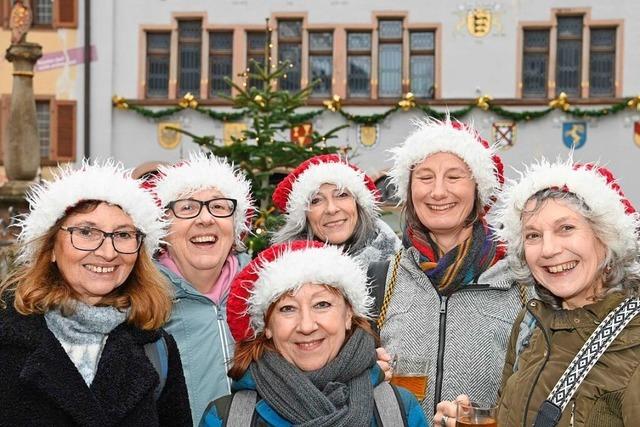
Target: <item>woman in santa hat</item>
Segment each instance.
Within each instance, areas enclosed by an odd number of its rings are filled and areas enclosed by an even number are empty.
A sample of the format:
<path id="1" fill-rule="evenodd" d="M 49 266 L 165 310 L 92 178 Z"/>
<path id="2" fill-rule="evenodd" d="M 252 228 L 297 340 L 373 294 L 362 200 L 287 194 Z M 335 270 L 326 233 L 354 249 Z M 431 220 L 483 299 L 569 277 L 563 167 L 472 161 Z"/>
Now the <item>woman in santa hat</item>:
<path id="1" fill-rule="evenodd" d="M 418 123 L 417 129 L 399 146 L 392 150 L 394 163 L 389 173 L 397 191 L 396 196 L 404 205 L 405 227 L 403 241 L 405 248 L 382 270 L 383 276 L 375 278 L 380 312 L 378 320 L 382 343 L 389 353 L 426 356 L 431 360 L 427 398 L 421 403 L 429 419 L 435 412 L 435 404 L 442 399 L 452 399 L 462 392 L 469 392 L 477 402 L 495 403 L 511 325 L 525 300 L 509 272 L 501 250 L 493 240 L 492 233 L 485 220 L 485 213 L 503 182 L 503 164 L 491 146 L 469 126 L 446 117 L 444 121 L 429 119 Z"/>
<path id="2" fill-rule="evenodd" d="M 368 295 L 366 272 L 360 264 L 336 246 L 305 240 L 275 245 L 264 251 L 239 274 L 233 283 L 227 308 L 229 325 L 237 341 L 230 375 L 234 380 L 234 394 L 217 400 L 209 406 L 201 422 L 202 426 L 238 425 L 247 426 L 281 426 L 298 425 L 321 426 L 427 426 L 423 413 L 415 397 L 406 390 L 394 387 L 384 381 L 384 374 L 376 363 L 375 338 L 368 321 L 373 299 Z"/>
<path id="3" fill-rule="evenodd" d="M 170 319 L 165 327 L 175 337 L 182 358 L 194 423 L 198 423 L 208 402 L 230 392 L 230 379 L 226 376 L 233 350 L 233 341 L 226 322 L 226 304 L 231 282 L 242 267 L 239 252 L 244 249 L 242 238 L 248 232 L 253 208 L 250 184 L 244 174 L 223 159 L 198 153 L 173 166 L 159 165 L 159 178 L 153 184 L 157 199 L 166 212 L 170 225 L 165 248 L 158 258 L 159 270 L 170 280 L 174 295 L 174 303 Z"/>
<path id="4" fill-rule="evenodd" d="M 378 205 L 378 191 L 373 181 L 361 170 L 335 154 L 314 156 L 301 164 L 282 180 L 273 193 L 273 203 L 284 214 L 285 223 L 274 235 L 272 240 L 276 243 L 304 239 L 320 241 L 344 247 L 349 254 L 367 263 L 384 260 L 388 258 L 400 249 L 400 240 L 385 222 L 381 220 Z"/>
<path id="5" fill-rule="evenodd" d="M 150 194 L 144 191 L 122 166 L 113 162 L 95 163 L 84 162 L 78 171 L 70 167 L 59 170 L 54 180 L 33 187 L 28 196 L 31 211 L 22 219 L 18 243 L 17 267 L 1 286 L 0 338 L 0 424 L 16 426 L 36 425 L 188 425 L 192 423 L 180 357 L 174 339 L 160 328 L 169 316 L 171 303 L 168 285 L 155 268 L 151 257 L 165 234 L 165 224 L 161 219 L 161 213 Z"/>
<path id="6" fill-rule="evenodd" d="M 609 170 L 592 164 L 552 163 L 542 160 L 526 169 L 519 180 L 512 182 L 501 196 L 496 215 L 497 235 L 507 246 L 509 264 L 519 281 L 536 287 L 538 298 L 530 301 L 515 322 L 504 368 L 497 425 L 512 426 L 636 426 L 640 417 L 640 255 L 639 243 L 640 217 L 623 193 Z M 451 427 L 456 425 L 455 402 L 441 402 L 436 419 Z M 468 396 L 458 396 L 458 400 L 467 400 Z"/>

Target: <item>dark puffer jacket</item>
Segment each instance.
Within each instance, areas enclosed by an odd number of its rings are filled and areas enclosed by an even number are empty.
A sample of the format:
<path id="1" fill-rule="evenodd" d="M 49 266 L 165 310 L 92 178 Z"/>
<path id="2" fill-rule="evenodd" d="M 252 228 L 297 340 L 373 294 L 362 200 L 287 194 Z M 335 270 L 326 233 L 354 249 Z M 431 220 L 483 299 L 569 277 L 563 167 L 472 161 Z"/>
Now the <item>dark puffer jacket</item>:
<path id="1" fill-rule="evenodd" d="M 8 308 L 0 310 L 0 426 L 167 426 L 192 426 L 186 386 L 176 345 L 171 336 L 162 331 L 144 331 L 127 324 L 120 325 L 109 334 L 100 359 L 95 377 L 89 388 L 59 342 L 49 330 L 42 315 L 23 316 L 16 312 L 11 303 L 7 301 Z M 169 352 L 169 372 L 162 394 L 156 403 L 154 391 L 158 381 L 158 374 L 144 351 L 144 344 L 157 340 L 162 332 L 165 337 Z"/>
<path id="2" fill-rule="evenodd" d="M 522 345 L 515 372 L 516 356 L 516 346 L 524 313 L 520 314 L 514 326 L 504 369 L 498 420 L 500 426 L 531 426 L 542 403 L 547 397 L 571 361 L 598 325 L 625 297 L 618 293 L 609 295 L 605 300 L 573 310 L 554 310 L 538 300 L 529 301 L 526 309 L 536 318 L 536 326 L 526 346 Z M 559 427 L 616 427 L 640 425 L 640 316 L 636 316 L 613 342 L 589 373 L 566 408 L 559 423 Z"/>

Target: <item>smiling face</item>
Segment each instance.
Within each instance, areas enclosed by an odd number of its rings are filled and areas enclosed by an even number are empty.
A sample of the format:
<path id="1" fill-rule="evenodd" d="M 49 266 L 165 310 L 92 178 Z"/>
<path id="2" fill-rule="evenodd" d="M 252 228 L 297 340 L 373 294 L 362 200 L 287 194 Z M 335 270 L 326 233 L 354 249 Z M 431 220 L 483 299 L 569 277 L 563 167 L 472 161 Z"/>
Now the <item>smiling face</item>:
<path id="1" fill-rule="evenodd" d="M 341 293 L 329 289 L 325 286 L 314 284 L 305 284 L 294 294 L 286 294 L 277 301 L 266 324 L 265 331 L 266 338 L 272 339 L 277 351 L 288 361 L 303 371 L 313 371 L 323 367 L 337 356 L 345 340 L 347 330 L 351 328 L 352 312 Z"/>
<path id="2" fill-rule="evenodd" d="M 554 295 L 562 299 L 564 308 L 573 309 L 593 302 L 593 297 L 603 289 L 602 268 L 606 252 L 605 247 L 596 236 L 589 222 L 581 215 L 568 206 L 564 201 L 549 199 L 536 209 L 536 201 L 529 201 L 525 206 L 523 217 L 523 233 L 525 260 L 534 278 Z"/>
<path id="3" fill-rule="evenodd" d="M 355 199 L 347 189 L 341 190 L 334 184 L 322 184 L 315 195 L 311 198 L 307 214 L 307 220 L 317 240 L 324 241 L 337 245 L 343 244 L 351 238 L 354 232 L 358 219 L 357 207 Z"/>
<path id="4" fill-rule="evenodd" d="M 465 222 L 474 208 L 476 184 L 467 165 L 456 155 L 444 152 L 440 152 L 429 156 L 423 161 L 415 166 L 411 174 L 411 202 L 418 218 L 424 227 L 437 236 L 455 235 L 465 228 Z"/>
<path id="5" fill-rule="evenodd" d="M 79 294 L 79 298 L 87 304 L 94 305 L 126 281 L 134 266 L 139 254 L 121 254 L 115 251 L 111 238 L 107 239 L 94 251 L 83 251 L 73 248 L 70 232 L 59 230 L 55 237 L 52 258 L 66 283 Z M 70 214 L 62 223 L 61 227 L 93 227 L 106 232 L 136 230 L 133 221 L 120 207 L 101 203 L 90 212 Z"/>
<path id="6" fill-rule="evenodd" d="M 211 276 L 212 281 L 208 279 L 209 286 L 213 285 L 219 274 L 225 261 L 231 250 L 234 242 L 234 215 L 224 218 L 213 217 L 204 205 L 198 217 L 187 219 L 178 218 L 169 210 L 169 217 L 171 224 L 167 238 L 169 255 L 176 264 L 181 273 L 188 282 L 195 283 L 199 282 L 203 276 Z M 188 197 L 200 201 L 205 201 L 224 196 L 218 191 L 214 189 L 197 191 Z"/>

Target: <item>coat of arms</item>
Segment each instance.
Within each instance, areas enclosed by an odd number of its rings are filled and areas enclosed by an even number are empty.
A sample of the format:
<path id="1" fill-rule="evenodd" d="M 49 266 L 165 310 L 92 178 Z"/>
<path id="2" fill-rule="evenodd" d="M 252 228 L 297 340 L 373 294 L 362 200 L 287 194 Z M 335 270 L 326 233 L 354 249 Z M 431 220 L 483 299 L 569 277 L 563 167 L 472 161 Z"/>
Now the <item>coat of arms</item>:
<path id="1" fill-rule="evenodd" d="M 492 23 L 492 14 L 491 10 L 482 8 L 476 8 L 468 11 L 467 14 L 467 28 L 470 34 L 476 37 L 484 37 L 490 32 Z"/>
<path id="2" fill-rule="evenodd" d="M 181 140 L 181 133 L 175 130 L 181 128 L 180 123 L 176 122 L 163 122 L 158 124 L 157 134 L 158 138 L 158 142 L 160 146 L 166 149 L 171 149 L 176 148 L 179 144 Z"/>
<path id="3" fill-rule="evenodd" d="M 369 148 L 375 146 L 378 141 L 378 125 L 360 125 L 358 128 L 358 139 L 360 143 L 364 146 Z"/>
<path id="4" fill-rule="evenodd" d="M 227 146 L 233 144 L 234 139 L 241 140 L 245 137 L 244 132 L 247 128 L 246 124 L 242 122 L 230 122 L 228 123 L 224 123 L 223 132 L 223 143 Z"/>
<path id="5" fill-rule="evenodd" d="M 309 146 L 313 141 L 312 137 L 313 127 L 311 123 L 304 123 L 302 124 L 296 125 L 291 128 L 291 141 L 294 142 L 303 147 Z"/>
<path id="6" fill-rule="evenodd" d="M 636 121 L 634 124 L 634 141 L 637 146 L 640 147 L 640 121 Z"/>
<path id="7" fill-rule="evenodd" d="M 563 142 L 568 148 L 573 149 L 578 149 L 582 147 L 586 142 L 587 136 L 587 122 L 564 122 L 563 125 L 562 132 Z"/>
<path id="8" fill-rule="evenodd" d="M 510 121 L 499 121 L 493 123 L 492 127 L 492 131 L 494 143 L 498 148 L 503 149 L 508 149 L 512 147 L 515 143 L 516 131 L 516 126 L 514 122 Z"/>

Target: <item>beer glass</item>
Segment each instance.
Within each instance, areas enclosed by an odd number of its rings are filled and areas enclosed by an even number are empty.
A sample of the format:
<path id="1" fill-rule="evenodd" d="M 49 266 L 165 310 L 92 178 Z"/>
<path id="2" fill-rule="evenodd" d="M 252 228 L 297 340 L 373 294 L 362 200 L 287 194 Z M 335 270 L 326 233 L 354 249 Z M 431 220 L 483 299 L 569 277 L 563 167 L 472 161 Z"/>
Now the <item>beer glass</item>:
<path id="1" fill-rule="evenodd" d="M 409 355 L 400 355 L 396 354 L 393 358 L 391 364 L 393 368 L 393 374 L 390 382 L 394 385 L 405 388 L 414 394 L 419 401 L 422 401 L 425 397 L 428 384 L 429 360 L 424 357 Z"/>
<path id="2" fill-rule="evenodd" d="M 468 403 L 457 402 L 457 406 L 456 427 L 471 427 L 475 426 L 492 427 L 497 427 L 497 405 L 483 405 L 475 403 L 466 404 Z"/>

